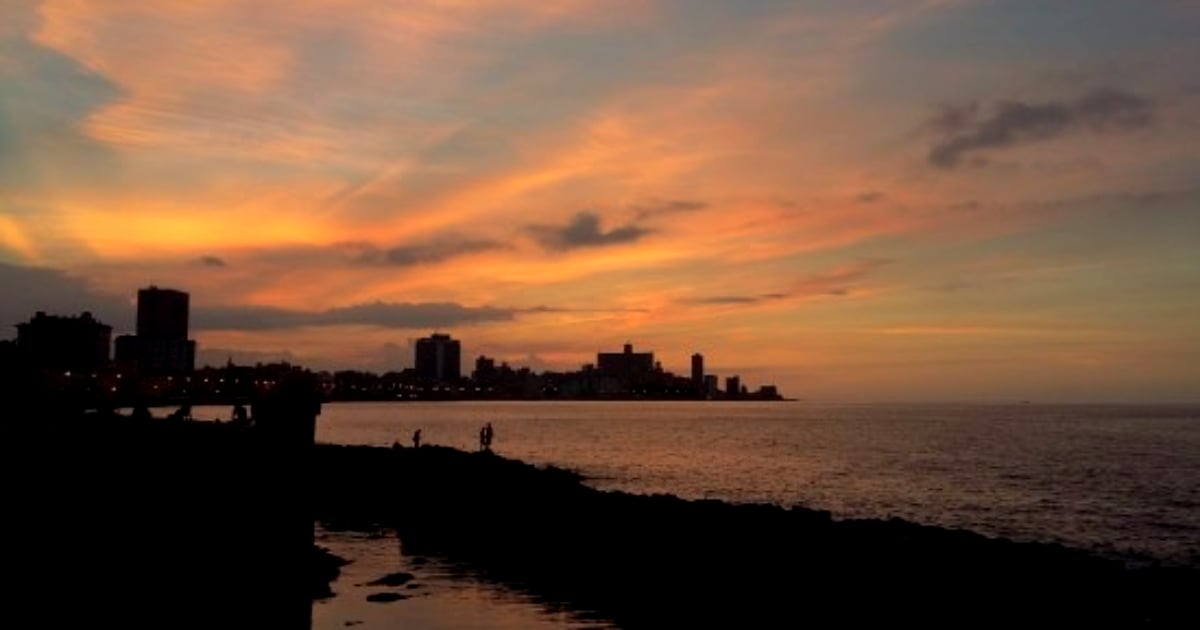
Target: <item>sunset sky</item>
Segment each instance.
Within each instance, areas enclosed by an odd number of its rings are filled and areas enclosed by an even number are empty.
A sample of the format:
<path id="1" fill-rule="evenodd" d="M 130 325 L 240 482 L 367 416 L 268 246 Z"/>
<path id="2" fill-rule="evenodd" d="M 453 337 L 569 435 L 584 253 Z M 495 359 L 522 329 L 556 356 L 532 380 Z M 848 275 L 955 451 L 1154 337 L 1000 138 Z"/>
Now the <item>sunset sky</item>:
<path id="1" fill-rule="evenodd" d="M 1200 2 L 1189 0 L 762 0 L 405 0 L 0 0 L 0 323 L 10 327 L 39 310 L 66 315 L 90 309 L 119 334 L 132 331 L 135 291 L 151 284 L 189 291 L 201 362 L 286 359 L 316 368 L 398 369 L 412 364 L 411 341 L 436 330 L 461 338 L 466 372 L 479 353 L 538 369 L 574 369 L 627 342 L 656 353 L 666 369 L 686 374 L 691 352 L 705 353 L 710 371 L 812 400 L 1200 401 Z"/>

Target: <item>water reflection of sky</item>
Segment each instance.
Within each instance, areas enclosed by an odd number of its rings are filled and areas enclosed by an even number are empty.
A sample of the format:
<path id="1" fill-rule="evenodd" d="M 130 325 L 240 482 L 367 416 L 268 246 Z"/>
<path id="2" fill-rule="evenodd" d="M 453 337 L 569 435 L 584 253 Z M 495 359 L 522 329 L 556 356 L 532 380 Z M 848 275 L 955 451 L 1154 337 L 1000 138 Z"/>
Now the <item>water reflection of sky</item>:
<path id="1" fill-rule="evenodd" d="M 350 562 L 332 586 L 336 596 L 314 602 L 312 630 L 399 628 L 436 630 L 447 629 L 520 629 L 603 628 L 603 623 L 576 618 L 571 611 L 554 610 L 525 593 L 481 579 L 470 571 L 433 558 L 406 556 L 393 532 L 330 532 L 317 527 L 317 543 Z M 386 575 L 401 571 L 414 574 L 413 580 L 402 587 L 369 586 L 368 583 Z M 384 592 L 401 594 L 405 599 L 385 603 L 369 602 L 367 595 Z"/>

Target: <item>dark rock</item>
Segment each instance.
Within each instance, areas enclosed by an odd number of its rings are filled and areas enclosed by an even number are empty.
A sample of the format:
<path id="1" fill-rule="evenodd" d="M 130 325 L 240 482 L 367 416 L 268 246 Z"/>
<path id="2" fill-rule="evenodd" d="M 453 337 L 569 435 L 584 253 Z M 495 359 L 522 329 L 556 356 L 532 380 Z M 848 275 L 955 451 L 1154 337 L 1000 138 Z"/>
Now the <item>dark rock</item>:
<path id="1" fill-rule="evenodd" d="M 373 593 L 367 596 L 366 600 L 370 602 L 383 603 L 388 603 L 408 599 L 408 596 L 399 593 L 389 592 L 380 592 L 378 593 Z"/>
<path id="2" fill-rule="evenodd" d="M 331 588 L 330 583 L 336 580 L 340 574 L 340 567 L 346 565 L 349 561 L 339 557 L 322 547 L 313 544 L 311 563 L 311 598 L 316 599 L 326 599 L 335 595 Z"/>
<path id="3" fill-rule="evenodd" d="M 405 572 L 396 572 L 384 576 L 380 578 L 367 583 L 370 586 L 389 586 L 393 587 L 403 585 L 414 579 L 415 575 Z"/>

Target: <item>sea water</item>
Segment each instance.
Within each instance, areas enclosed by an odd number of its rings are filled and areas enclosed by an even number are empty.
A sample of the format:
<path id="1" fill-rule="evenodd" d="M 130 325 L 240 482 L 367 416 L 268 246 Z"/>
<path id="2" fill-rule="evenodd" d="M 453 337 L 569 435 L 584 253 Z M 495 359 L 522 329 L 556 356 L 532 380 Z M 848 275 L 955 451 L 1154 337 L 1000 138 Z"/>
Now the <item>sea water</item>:
<path id="1" fill-rule="evenodd" d="M 1200 405 L 1008 405 L 820 404 L 800 402 L 473 402 L 325 404 L 316 429 L 319 442 L 387 446 L 397 442 L 408 445 L 415 429 L 422 430 L 422 443 L 477 449 L 480 426 L 491 421 L 496 431 L 493 449 L 503 456 L 578 470 L 596 488 L 740 502 L 763 502 L 828 510 L 837 518 L 901 518 L 928 525 L 957 528 L 1024 541 L 1055 542 L 1129 562 L 1200 566 Z M 228 415 L 228 409 L 200 408 L 198 418 L 208 412 Z M 554 625 L 570 625 L 562 619 L 537 617 Z M 513 601 L 500 588 L 495 601 Z"/>

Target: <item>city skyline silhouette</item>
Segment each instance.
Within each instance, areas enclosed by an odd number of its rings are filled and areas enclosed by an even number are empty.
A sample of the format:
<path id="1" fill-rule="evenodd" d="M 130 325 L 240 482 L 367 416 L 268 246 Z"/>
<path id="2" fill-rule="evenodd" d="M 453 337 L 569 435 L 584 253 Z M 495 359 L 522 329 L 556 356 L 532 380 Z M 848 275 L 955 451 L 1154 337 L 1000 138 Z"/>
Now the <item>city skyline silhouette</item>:
<path id="1" fill-rule="evenodd" d="M 76 316 L 38 312 L 18 326 L 17 340 L 0 341 L 0 369 L 66 401 L 73 397 L 82 408 L 107 408 L 148 405 L 241 404 L 271 390 L 286 374 L 309 367 L 284 361 L 237 365 L 230 355 L 223 365 L 196 365 L 197 345 L 190 337 L 190 295 L 185 291 L 152 285 L 138 290 L 135 334 L 113 336 L 113 328 L 86 311 Z M 692 353 L 688 375 L 677 375 L 655 360 L 654 352 L 636 351 L 630 342 L 619 352 L 597 352 L 595 360 L 573 370 L 540 372 L 482 355 L 476 356 L 469 372 L 464 364 L 461 340 L 437 331 L 412 343 L 411 360 L 391 365 L 379 375 L 363 369 L 320 371 L 314 375 L 323 399 L 330 401 L 394 400 L 783 400 L 776 386 L 767 384 L 751 391 L 737 374 L 722 376 L 706 372 L 703 354 Z"/>

